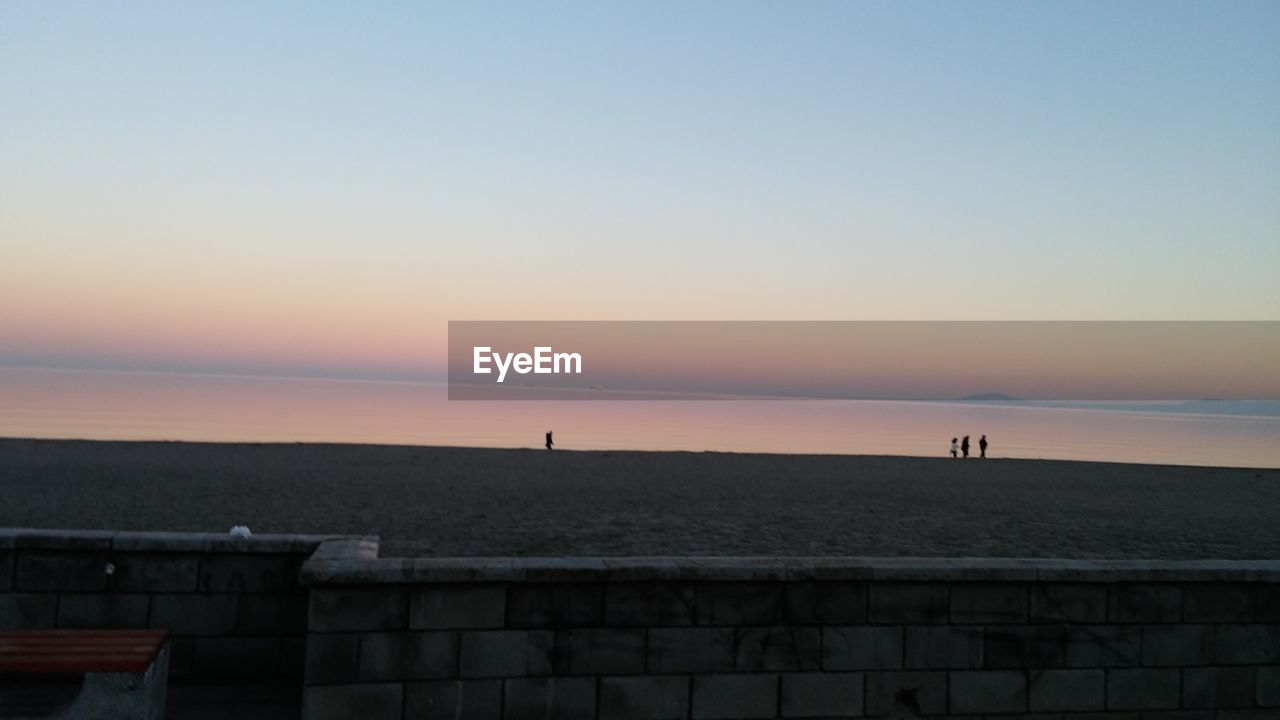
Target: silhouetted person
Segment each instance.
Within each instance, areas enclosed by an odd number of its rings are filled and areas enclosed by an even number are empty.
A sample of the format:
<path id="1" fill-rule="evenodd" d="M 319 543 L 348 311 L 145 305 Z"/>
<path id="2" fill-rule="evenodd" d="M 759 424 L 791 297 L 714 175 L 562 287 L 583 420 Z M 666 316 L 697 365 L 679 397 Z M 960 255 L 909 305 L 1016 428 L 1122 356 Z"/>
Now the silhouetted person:
<path id="1" fill-rule="evenodd" d="M 970 444 L 969 436 L 965 435 L 961 444 L 961 449 L 963 457 L 966 458 L 969 456 Z"/>
<path id="2" fill-rule="evenodd" d="M 553 449 L 553 435 L 552 431 L 547 431 L 545 435 L 545 445 L 546 449 L 551 450 Z"/>
<path id="3" fill-rule="evenodd" d="M 958 442 L 958 438 L 953 437 L 951 441 L 950 449 L 950 453 L 954 459 L 957 457 L 959 448 Z"/>
<path id="4" fill-rule="evenodd" d="M 982 435 L 979 441 L 980 457 L 981 458 L 985 459 L 986 455 L 986 451 L 988 446 L 988 442 L 985 435 Z"/>

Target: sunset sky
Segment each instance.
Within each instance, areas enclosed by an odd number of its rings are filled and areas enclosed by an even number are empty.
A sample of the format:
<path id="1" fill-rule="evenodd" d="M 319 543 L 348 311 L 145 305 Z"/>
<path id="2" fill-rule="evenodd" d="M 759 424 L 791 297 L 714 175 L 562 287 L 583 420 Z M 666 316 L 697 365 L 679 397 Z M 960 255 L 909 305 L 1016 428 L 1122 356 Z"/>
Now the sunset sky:
<path id="1" fill-rule="evenodd" d="M 447 320 L 1280 319 L 1280 2 L 945 2 L 129 3 L 14 2 L 0 3 L 0 365 L 412 379 L 443 377 Z"/>

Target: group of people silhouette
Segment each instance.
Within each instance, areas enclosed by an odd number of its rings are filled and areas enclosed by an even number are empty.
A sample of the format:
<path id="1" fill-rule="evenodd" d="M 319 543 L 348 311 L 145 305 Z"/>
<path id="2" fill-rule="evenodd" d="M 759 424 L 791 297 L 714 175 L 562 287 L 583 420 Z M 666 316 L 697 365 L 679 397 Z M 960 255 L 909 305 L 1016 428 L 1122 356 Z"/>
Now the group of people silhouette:
<path id="1" fill-rule="evenodd" d="M 963 454 L 961 456 L 968 459 L 970 450 L 970 437 L 965 435 L 962 441 L 958 443 L 957 438 L 953 437 L 951 441 L 950 452 L 953 458 L 958 457 L 958 451 Z M 982 435 L 978 443 L 980 453 L 979 457 L 985 459 L 988 446 L 988 442 L 986 436 Z"/>

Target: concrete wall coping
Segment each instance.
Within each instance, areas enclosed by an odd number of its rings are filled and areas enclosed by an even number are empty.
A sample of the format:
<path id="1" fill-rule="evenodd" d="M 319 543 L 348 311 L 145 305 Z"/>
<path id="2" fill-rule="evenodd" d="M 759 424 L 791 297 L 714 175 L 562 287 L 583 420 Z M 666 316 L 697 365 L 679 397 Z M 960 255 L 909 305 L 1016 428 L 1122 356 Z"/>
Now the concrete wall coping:
<path id="1" fill-rule="evenodd" d="M 370 541 L 369 538 L 333 535 L 275 534 L 254 534 L 247 538 L 232 537 L 227 533 L 197 533 L 17 528 L 0 528 L 0 550 L 60 550 L 166 552 L 182 552 L 308 554 L 313 552 L 325 541 L 337 539 Z"/>
<path id="2" fill-rule="evenodd" d="M 737 557 L 533 558 L 354 558 L 333 554 L 304 563 L 300 580 L 309 585 L 387 584 L 441 582 L 612 582 L 635 581 L 851 581 L 1021 582 L 1040 581 L 1105 583 L 1128 582 L 1280 582 L 1280 560 L 1244 561 L 1220 560 L 1188 561 L 1141 560 L 1007 559 L 995 558 Z"/>
<path id="3" fill-rule="evenodd" d="M 0 550 L 51 550 L 310 554 L 300 573 L 304 585 L 391 584 L 445 582 L 794 581 L 1030 582 L 1035 581 L 1107 583 L 1126 582 L 1280 582 L 1280 560 L 1201 560 L 1191 561 L 1146 559 L 1094 560 L 1019 558 L 856 557 L 557 557 L 378 558 L 379 542 L 377 536 L 258 534 L 242 539 L 221 533 L 196 533 L 0 528 Z"/>

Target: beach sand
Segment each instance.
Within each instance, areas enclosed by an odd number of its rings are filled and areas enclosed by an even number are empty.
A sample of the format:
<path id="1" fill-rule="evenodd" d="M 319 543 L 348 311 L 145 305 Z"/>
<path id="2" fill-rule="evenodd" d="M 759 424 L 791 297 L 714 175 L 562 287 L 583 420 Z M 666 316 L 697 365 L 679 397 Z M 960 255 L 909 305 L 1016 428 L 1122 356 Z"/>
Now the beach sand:
<path id="1" fill-rule="evenodd" d="M 1023 460 L 659 452 L 587 452 L 429 447 L 296 444 L 226 444 L 0 440 L 0 526 L 23 527 L 223 532 L 240 523 L 259 533 L 380 534 L 383 556 L 853 555 L 1108 558 L 1280 558 L 1280 471 Z"/>

